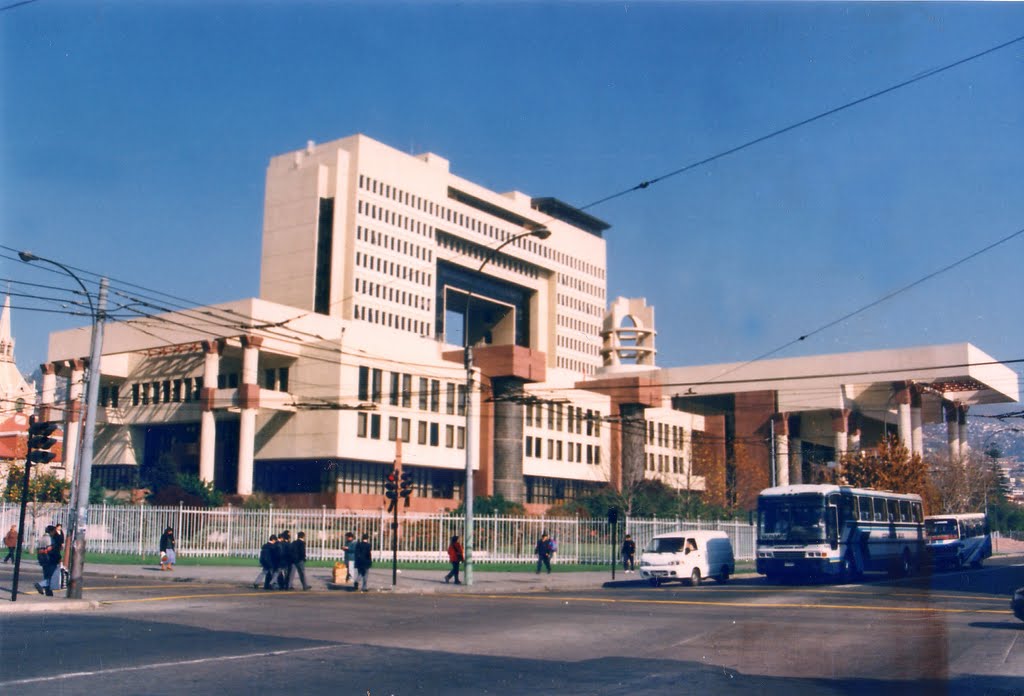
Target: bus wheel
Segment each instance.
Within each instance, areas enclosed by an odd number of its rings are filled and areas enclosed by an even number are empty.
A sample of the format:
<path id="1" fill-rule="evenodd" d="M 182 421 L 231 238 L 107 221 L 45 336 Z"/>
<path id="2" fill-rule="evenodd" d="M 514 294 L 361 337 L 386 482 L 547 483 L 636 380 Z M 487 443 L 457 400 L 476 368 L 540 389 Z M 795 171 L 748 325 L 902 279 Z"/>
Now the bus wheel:
<path id="1" fill-rule="evenodd" d="M 692 586 L 699 586 L 701 581 L 700 569 L 694 568 L 691 574 L 689 584 Z"/>

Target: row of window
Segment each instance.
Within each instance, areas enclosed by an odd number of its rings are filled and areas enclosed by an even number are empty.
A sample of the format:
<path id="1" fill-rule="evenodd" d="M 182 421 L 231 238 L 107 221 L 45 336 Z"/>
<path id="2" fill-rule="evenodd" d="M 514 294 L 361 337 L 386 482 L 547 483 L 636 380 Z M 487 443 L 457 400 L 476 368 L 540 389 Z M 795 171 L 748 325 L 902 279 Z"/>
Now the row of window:
<path id="1" fill-rule="evenodd" d="M 586 342 L 580 340 L 559 335 L 557 338 L 557 346 L 575 351 L 579 353 L 588 354 L 596 356 L 600 353 L 598 346 L 590 342 Z"/>
<path id="2" fill-rule="evenodd" d="M 559 306 L 565 307 L 596 318 L 602 318 L 604 314 L 604 310 L 602 305 L 592 304 L 580 299 L 559 293 L 556 296 L 556 301 Z M 569 277 L 560 275 L 564 279 Z"/>
<path id="3" fill-rule="evenodd" d="M 652 472 L 665 473 L 681 474 L 685 473 L 685 463 L 683 457 L 658 454 L 648 453 L 647 458 L 647 470 Z"/>
<path id="4" fill-rule="evenodd" d="M 582 361 L 560 356 L 556 358 L 556 367 L 586 375 L 593 374 L 596 370 L 596 366 L 590 363 L 586 363 Z"/>
<path id="5" fill-rule="evenodd" d="M 685 439 L 685 430 L 683 427 L 652 421 L 647 421 L 647 444 L 679 450 L 684 449 Z"/>
<path id="6" fill-rule="evenodd" d="M 394 212 L 386 208 L 375 205 L 360 198 L 357 203 L 358 213 L 368 217 L 430 238 L 433 236 L 433 228 L 428 224 Z"/>
<path id="7" fill-rule="evenodd" d="M 365 228 L 357 225 L 357 240 L 371 244 L 427 262 L 433 262 L 433 251 L 427 248 L 393 236 L 378 232 L 370 228 Z"/>
<path id="8" fill-rule="evenodd" d="M 131 383 L 130 387 L 131 402 L 133 406 L 167 403 L 187 403 L 199 400 L 205 382 L 202 376 Z M 289 367 L 268 368 L 263 371 L 259 385 L 266 389 L 287 392 L 289 387 Z M 101 385 L 99 397 L 101 406 L 115 408 L 119 407 L 121 385 Z M 217 389 L 238 389 L 240 377 L 238 372 L 217 374 Z"/>
<path id="9" fill-rule="evenodd" d="M 494 256 L 491 250 L 469 242 L 455 236 L 439 230 L 437 240 L 439 248 L 452 251 L 461 257 L 472 258 L 481 260 L 493 255 L 488 265 L 509 270 L 530 278 L 538 277 L 538 270 L 535 265 L 519 260 L 512 256 L 499 254 Z"/>
<path id="10" fill-rule="evenodd" d="M 419 310 L 430 311 L 430 302 L 429 298 L 383 284 L 373 282 L 360 278 L 356 278 L 356 291 L 370 297 L 375 297 Z"/>
<path id="11" fill-rule="evenodd" d="M 567 500 L 572 500 L 580 497 L 594 487 L 594 483 L 579 481 L 545 477 L 525 476 L 524 481 L 526 492 L 526 502 L 551 504 Z"/>
<path id="12" fill-rule="evenodd" d="M 525 420 L 525 425 L 541 428 L 546 423 L 549 430 L 565 431 L 570 433 L 583 434 L 585 429 L 587 436 L 600 436 L 601 420 L 602 416 L 600 412 L 590 409 L 557 403 L 533 402 L 524 404 Z"/>
<path id="13" fill-rule="evenodd" d="M 580 320 L 576 318 L 564 315 L 559 315 L 556 321 L 557 325 L 573 330 L 588 336 L 599 337 L 602 331 L 602 327 L 597 324 Z"/>
<path id="14" fill-rule="evenodd" d="M 601 464 L 601 446 L 588 444 L 584 448 L 582 443 L 567 441 L 547 439 L 547 454 L 546 459 L 553 461 L 566 461 L 572 463 L 584 463 L 597 465 Z M 524 453 L 526 457 L 535 458 L 544 458 L 544 438 L 526 435 L 524 442 Z"/>
<path id="15" fill-rule="evenodd" d="M 383 399 L 384 370 L 359 365 L 358 388 L 359 401 L 381 403 Z M 414 377 L 408 373 L 388 372 L 388 404 L 412 409 Z M 416 394 L 419 410 L 439 413 L 441 408 L 442 384 L 441 380 L 418 377 Z M 450 415 L 465 415 L 466 385 L 452 382 L 444 382 L 444 412 Z"/>
<path id="16" fill-rule="evenodd" d="M 379 440 L 382 436 L 382 424 L 383 418 L 381 414 L 359 412 L 357 416 L 357 436 L 361 438 L 375 439 Z M 387 423 L 387 440 L 394 441 L 411 442 L 411 419 L 394 417 L 389 417 Z M 436 422 L 417 421 L 417 437 L 416 442 L 421 445 L 426 445 L 437 447 L 441 446 L 440 437 L 440 424 Z M 449 448 L 465 449 L 465 426 L 445 425 L 444 436 L 444 447 Z"/>
<path id="17" fill-rule="evenodd" d="M 355 261 L 356 265 L 399 279 L 407 280 L 413 283 L 430 287 L 433 281 L 432 273 L 416 269 L 385 259 L 357 251 Z"/>
<path id="18" fill-rule="evenodd" d="M 379 463 L 344 461 L 335 463 L 337 474 L 335 486 L 338 492 L 360 494 L 384 495 L 385 476 L 392 468 L 388 465 L 383 466 Z M 412 485 L 414 497 L 429 498 L 461 499 L 464 475 L 461 471 L 406 466 L 402 470 L 413 474 Z"/>
<path id="19" fill-rule="evenodd" d="M 353 310 L 354 319 L 382 325 L 387 327 L 410 332 L 420 336 L 430 336 L 430 323 L 378 309 L 361 305 L 354 305 Z"/>

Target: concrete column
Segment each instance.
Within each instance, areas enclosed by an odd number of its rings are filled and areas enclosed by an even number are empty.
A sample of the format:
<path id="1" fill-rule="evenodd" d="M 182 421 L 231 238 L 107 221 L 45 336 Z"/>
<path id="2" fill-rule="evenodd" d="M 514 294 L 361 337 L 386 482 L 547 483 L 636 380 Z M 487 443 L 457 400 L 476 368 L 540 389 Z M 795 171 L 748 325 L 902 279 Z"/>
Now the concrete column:
<path id="1" fill-rule="evenodd" d="M 491 380 L 494 414 L 493 467 L 493 490 L 495 495 L 501 495 L 511 502 L 525 503 L 525 486 L 523 476 L 523 453 L 524 407 L 522 401 L 510 397 L 522 393 L 525 381 L 514 377 L 498 377 Z"/>
<path id="2" fill-rule="evenodd" d="M 239 433 L 238 475 L 236 491 L 241 495 L 250 495 L 253 491 L 254 452 L 256 428 L 256 418 L 259 406 L 258 365 L 259 348 L 263 341 L 262 337 L 254 336 L 242 336 L 243 352 L 242 379 L 239 389 L 239 404 L 241 408 Z"/>
<path id="3" fill-rule="evenodd" d="M 788 419 L 789 433 L 789 462 L 790 472 L 789 476 L 791 484 L 799 484 L 803 483 L 803 462 L 801 428 L 801 420 L 802 416 L 798 414 Z"/>
<path id="4" fill-rule="evenodd" d="M 834 441 L 835 459 L 837 462 L 849 451 L 848 424 L 848 420 L 850 411 L 846 409 L 840 409 L 831 411 L 833 437 Z"/>
<path id="5" fill-rule="evenodd" d="M 773 418 L 774 422 L 774 438 L 776 482 L 776 486 L 785 486 L 790 484 L 789 468 L 789 448 L 788 419 L 787 414 L 775 414 Z"/>
<path id="6" fill-rule="evenodd" d="M 213 483 L 215 478 L 216 429 L 214 411 L 214 398 L 219 372 L 219 358 L 223 349 L 223 341 L 203 341 L 202 344 L 205 355 L 203 385 L 200 395 L 201 412 L 199 477 L 202 481 Z"/>
<path id="7" fill-rule="evenodd" d="M 40 398 L 39 419 L 43 421 L 49 421 L 54 420 L 57 416 L 53 407 L 55 399 L 56 389 L 56 365 L 52 363 L 45 363 L 40 365 L 40 369 L 42 374 L 42 384 Z"/>
<path id="8" fill-rule="evenodd" d="M 848 420 L 848 452 L 858 452 L 861 448 L 861 436 L 862 430 L 861 421 L 861 417 L 859 413 L 851 413 Z"/>
<path id="9" fill-rule="evenodd" d="M 960 459 L 960 450 L 959 409 L 955 403 L 946 401 L 943 405 L 946 421 L 947 431 L 948 455 L 951 463 L 957 463 Z"/>
<path id="10" fill-rule="evenodd" d="M 923 455 L 922 401 L 921 392 L 918 387 L 911 387 L 911 394 L 910 412 L 911 422 L 911 444 L 912 442 L 911 454 Z"/>
<path id="11" fill-rule="evenodd" d="M 911 404 L 911 391 L 910 386 L 906 383 L 897 383 L 895 395 L 895 400 L 897 404 L 898 416 L 898 429 L 899 441 L 912 453 L 912 433 Z"/>
<path id="12" fill-rule="evenodd" d="M 84 382 L 84 360 L 72 360 L 67 362 L 66 366 L 69 370 L 67 381 L 67 399 L 64 416 L 64 423 L 63 460 L 65 467 L 65 479 L 73 481 L 79 453 L 79 444 L 81 429 L 81 418 L 82 398 Z"/>
<path id="13" fill-rule="evenodd" d="M 960 404 L 958 410 L 959 449 L 960 459 L 965 461 L 970 453 L 968 437 L 968 425 L 967 420 L 968 406 Z"/>
<path id="14" fill-rule="evenodd" d="M 646 438 L 645 405 L 636 403 L 620 404 L 621 430 L 621 452 L 622 490 L 644 479 L 646 460 Z"/>

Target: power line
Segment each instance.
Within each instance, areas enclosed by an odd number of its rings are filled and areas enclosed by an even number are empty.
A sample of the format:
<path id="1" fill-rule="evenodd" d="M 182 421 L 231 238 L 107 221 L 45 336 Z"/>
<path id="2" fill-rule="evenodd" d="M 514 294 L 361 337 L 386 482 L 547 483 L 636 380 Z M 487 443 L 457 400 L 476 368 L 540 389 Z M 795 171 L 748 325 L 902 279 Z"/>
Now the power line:
<path id="1" fill-rule="evenodd" d="M 934 69 L 925 71 L 911 78 L 822 112 L 739 145 L 650 179 L 645 180 L 629 188 L 604 197 L 581 207 L 579 210 L 586 210 L 633 192 L 646 189 L 652 185 L 723 158 L 801 127 L 838 113 L 957 67 L 1013 45 L 1024 40 L 1023 35 L 969 56 Z"/>

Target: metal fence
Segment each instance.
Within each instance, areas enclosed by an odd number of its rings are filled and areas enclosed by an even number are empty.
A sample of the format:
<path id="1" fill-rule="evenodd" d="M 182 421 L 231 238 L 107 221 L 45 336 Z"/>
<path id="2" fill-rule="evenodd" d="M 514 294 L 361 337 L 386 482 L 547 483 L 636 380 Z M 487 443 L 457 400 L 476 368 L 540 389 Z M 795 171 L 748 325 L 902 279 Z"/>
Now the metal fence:
<path id="1" fill-rule="evenodd" d="M 249 510 L 230 507 L 210 508 L 93 505 L 89 511 L 88 550 L 96 552 L 156 557 L 159 539 L 165 527 L 174 527 L 179 555 L 197 557 L 233 556 L 255 558 L 269 535 L 287 529 L 293 534 L 305 531 L 308 557 L 314 560 L 340 560 L 346 531 L 369 534 L 376 558 L 391 557 L 391 515 L 386 513 L 355 513 L 323 509 L 277 509 Z M 556 563 L 581 564 L 607 563 L 619 554 L 612 546 L 612 529 L 604 519 L 486 516 L 474 516 L 475 543 L 472 556 L 476 562 L 525 563 L 533 561 L 536 541 L 544 531 L 557 540 Z M 446 551 L 451 535 L 463 533 L 464 520 L 461 515 L 412 513 L 399 516 L 398 559 L 409 562 L 447 562 Z M 730 536 L 737 560 L 755 558 L 754 528 L 742 522 L 625 517 L 616 530 L 617 545 L 628 532 L 641 550 L 655 534 L 686 529 L 724 530 Z M 29 549 L 48 524 L 60 522 L 67 527 L 68 507 L 50 504 L 30 504 L 26 518 L 25 548 Z M 0 502 L 0 523 L 4 532 L 18 522 L 18 505 Z"/>

